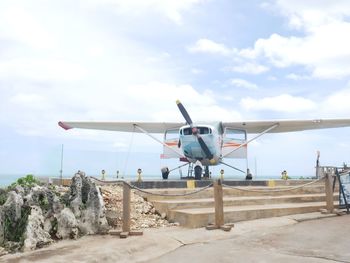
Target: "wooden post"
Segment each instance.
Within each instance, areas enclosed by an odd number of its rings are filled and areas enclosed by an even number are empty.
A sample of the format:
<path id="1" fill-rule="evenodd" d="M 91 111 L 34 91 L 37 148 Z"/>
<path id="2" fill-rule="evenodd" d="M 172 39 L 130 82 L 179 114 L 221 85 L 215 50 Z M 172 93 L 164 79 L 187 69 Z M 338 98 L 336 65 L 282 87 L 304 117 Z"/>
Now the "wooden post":
<path id="1" fill-rule="evenodd" d="M 222 227 L 220 226 L 224 225 L 224 219 L 223 200 L 223 192 L 221 180 L 220 179 L 214 182 L 214 193 L 215 211 L 215 223 L 216 227 Z"/>
<path id="2" fill-rule="evenodd" d="M 131 220 L 130 213 L 130 187 L 125 182 L 123 185 L 123 222 L 122 229 L 123 233 L 129 233 L 130 231 L 130 218 Z"/>
<path id="3" fill-rule="evenodd" d="M 214 187 L 214 195 L 215 215 L 215 220 L 214 224 L 210 224 L 205 228 L 208 230 L 221 229 L 225 231 L 230 231 L 231 229 L 234 225 L 232 224 L 228 225 L 224 225 L 224 219 L 223 198 L 223 194 L 222 183 L 220 179 L 216 180 L 213 185 Z"/>
<path id="4" fill-rule="evenodd" d="M 131 236 L 138 236 L 143 235 L 143 231 L 132 231 L 130 230 L 131 222 L 131 217 L 130 213 L 131 209 L 131 188 L 128 184 L 124 182 L 123 185 L 123 221 L 122 230 L 111 230 L 108 232 L 112 235 L 119 235 L 121 239 L 122 238 L 126 238 L 130 235 Z"/>
<path id="5" fill-rule="evenodd" d="M 334 199 L 333 194 L 332 181 L 332 177 L 331 173 L 327 171 L 326 175 L 325 176 L 325 182 L 326 200 L 326 208 L 328 213 L 332 213 L 334 210 Z"/>

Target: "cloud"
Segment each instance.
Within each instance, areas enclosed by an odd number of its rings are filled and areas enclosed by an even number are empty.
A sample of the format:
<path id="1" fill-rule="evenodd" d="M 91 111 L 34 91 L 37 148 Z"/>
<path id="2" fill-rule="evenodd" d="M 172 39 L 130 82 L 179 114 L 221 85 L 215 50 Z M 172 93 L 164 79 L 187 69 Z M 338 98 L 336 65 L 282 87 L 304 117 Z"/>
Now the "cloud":
<path id="1" fill-rule="evenodd" d="M 344 0 L 340 0 L 335 4 L 329 1 L 309 1 L 297 0 L 292 3 L 287 0 L 276 0 L 274 8 L 280 12 L 280 13 L 288 18 L 289 25 L 293 28 L 298 29 L 302 29 L 306 31 L 311 31 L 323 25 L 330 24 L 336 21 L 343 20 L 350 14 L 350 6 L 348 1 Z"/>
<path id="2" fill-rule="evenodd" d="M 17 58 L 6 61 L 0 63 L 0 77 L 5 78 L 26 78 L 28 79 L 45 81 L 49 80 L 70 81 L 82 79 L 87 76 L 88 73 L 86 68 L 78 64 L 74 63 L 60 59 L 48 58 L 43 59 L 25 58 Z"/>
<path id="3" fill-rule="evenodd" d="M 306 75 L 300 75 L 292 73 L 288 74 L 286 77 L 287 79 L 298 80 L 307 80 L 311 79 L 311 77 Z"/>
<path id="4" fill-rule="evenodd" d="M 237 87 L 248 89 L 254 90 L 258 89 L 258 86 L 255 84 L 250 82 L 243 79 L 233 79 L 229 82 L 233 85 Z"/>
<path id="5" fill-rule="evenodd" d="M 343 78 L 350 75 L 350 51 L 348 47 L 350 46 L 350 24 L 347 19 L 350 14 L 350 4 L 346 1 L 339 1 L 339 5 L 325 1 L 294 1 L 291 3 L 285 0 L 278 0 L 275 4 L 275 8 L 282 16 L 286 17 L 291 27 L 302 32 L 301 36 L 284 36 L 280 34 L 274 33 L 269 37 L 256 40 L 253 48 L 240 49 L 239 54 L 244 57 L 252 59 L 265 58 L 275 67 L 282 68 L 298 65 L 303 66 L 315 78 Z"/>
<path id="6" fill-rule="evenodd" d="M 308 99 L 301 97 L 295 97 L 288 94 L 283 94 L 278 96 L 272 97 L 267 97 L 260 99 L 256 99 L 248 97 L 241 100 L 240 104 L 245 110 L 254 111 L 272 111 L 288 113 L 298 113 L 313 110 L 316 108 L 316 104 L 312 101 Z"/>
<path id="7" fill-rule="evenodd" d="M 350 116 L 350 103 L 349 105 L 350 97 L 350 89 L 348 88 L 346 89 L 340 90 L 333 93 L 328 96 L 322 104 L 322 113 L 323 115 L 327 115 L 331 117 L 340 117 L 349 118 Z"/>
<path id="8" fill-rule="evenodd" d="M 255 63 L 251 63 L 247 62 L 249 63 L 244 63 L 240 65 L 232 67 L 229 69 L 232 71 L 240 73 L 255 74 L 260 74 L 268 71 L 269 69 L 268 67 Z"/>
<path id="9" fill-rule="evenodd" d="M 12 4 L 11 1 L 3 1 L 0 5 L 0 30 L 1 36 L 6 39 L 10 39 L 30 46 L 34 48 L 44 49 L 55 46 L 55 38 L 53 33 L 46 29 L 46 28 L 40 19 L 31 13 L 28 9 L 31 9 L 25 7 L 27 3 L 22 3 L 23 5 L 16 4 Z"/>
<path id="10" fill-rule="evenodd" d="M 182 13 L 189 10 L 199 3 L 203 2 L 203 0 L 179 0 L 175 1 L 169 0 L 130 0 L 126 1 L 122 0 L 90 0 L 86 1 L 81 1 L 81 4 L 88 7 L 94 8 L 97 6 L 106 6 L 113 9 L 116 13 L 121 14 L 125 14 L 129 16 L 136 16 L 142 13 L 155 13 L 163 15 L 169 19 L 177 24 L 181 24 L 183 19 L 182 17 Z"/>
<path id="11" fill-rule="evenodd" d="M 206 39 L 202 38 L 204 39 L 200 39 L 192 46 L 188 47 L 188 51 L 192 53 L 200 53 L 219 54 L 225 56 L 232 55 L 235 51 L 235 50 L 227 48 L 224 44 L 218 43 L 213 41 L 209 39 Z"/>

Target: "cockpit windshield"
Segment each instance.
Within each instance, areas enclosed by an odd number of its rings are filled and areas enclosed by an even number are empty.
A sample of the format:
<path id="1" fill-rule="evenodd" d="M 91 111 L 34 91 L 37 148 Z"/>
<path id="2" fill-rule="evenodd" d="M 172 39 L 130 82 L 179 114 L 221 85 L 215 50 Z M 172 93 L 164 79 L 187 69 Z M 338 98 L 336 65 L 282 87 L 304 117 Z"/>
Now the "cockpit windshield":
<path id="1" fill-rule="evenodd" d="M 211 134 L 212 132 L 210 128 L 208 127 L 196 127 L 196 128 L 198 131 L 198 133 L 203 135 L 204 134 Z M 185 128 L 182 130 L 182 134 L 185 135 L 192 135 L 192 128 L 188 127 L 190 128 Z"/>

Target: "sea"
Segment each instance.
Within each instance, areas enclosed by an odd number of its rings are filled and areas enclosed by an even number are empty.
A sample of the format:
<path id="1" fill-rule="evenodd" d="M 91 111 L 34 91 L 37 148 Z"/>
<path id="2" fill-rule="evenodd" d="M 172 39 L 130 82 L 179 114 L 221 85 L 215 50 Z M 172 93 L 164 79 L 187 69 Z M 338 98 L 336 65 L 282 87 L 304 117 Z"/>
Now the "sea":
<path id="1" fill-rule="evenodd" d="M 0 187 L 3 188 L 8 186 L 17 181 L 18 178 L 25 177 L 27 174 L 0 174 Z M 253 177 L 253 180 L 275 180 L 280 179 L 280 176 L 270 175 L 261 175 Z M 142 180 L 147 181 L 158 180 L 162 180 L 162 175 L 142 175 Z M 44 181 L 48 181 L 48 178 L 61 178 L 57 175 L 44 175 L 33 175 L 39 179 L 43 179 Z M 237 176 L 227 175 L 224 179 L 239 180 L 243 180 L 246 178 L 243 176 Z M 310 179 L 313 177 L 310 175 L 308 176 L 289 176 L 293 179 Z M 137 180 L 137 175 L 131 175 L 129 176 L 123 176 L 123 179 L 130 180 Z M 180 179 L 179 175 L 172 175 L 174 176 L 169 176 L 168 180 L 178 180 Z M 114 180 L 121 179 L 121 177 L 117 178 L 114 176 L 107 176 L 105 180 Z M 69 179 L 73 176 L 68 176 L 62 175 L 63 179 Z M 101 175 L 91 175 L 99 179 Z"/>

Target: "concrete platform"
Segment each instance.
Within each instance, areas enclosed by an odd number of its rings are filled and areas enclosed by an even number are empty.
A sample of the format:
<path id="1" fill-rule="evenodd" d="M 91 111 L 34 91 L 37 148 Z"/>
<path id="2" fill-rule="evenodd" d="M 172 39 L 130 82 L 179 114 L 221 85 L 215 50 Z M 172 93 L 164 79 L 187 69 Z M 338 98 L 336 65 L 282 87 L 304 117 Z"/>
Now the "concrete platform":
<path id="1" fill-rule="evenodd" d="M 290 188 L 298 185 L 281 185 L 273 187 L 265 186 L 255 186 L 223 187 L 223 193 L 224 217 L 225 223 L 232 223 L 240 221 L 304 213 L 315 212 L 326 207 L 325 189 L 324 182 L 317 182 L 314 184 L 302 185 L 302 187 L 296 188 Z M 193 189 L 186 188 L 182 189 L 175 188 L 169 189 L 150 189 L 149 191 L 156 194 L 147 194 L 143 196 L 148 200 L 152 202 L 159 213 L 165 215 L 171 221 L 178 222 L 183 226 L 193 228 L 202 227 L 214 222 L 214 206 L 213 187 L 198 192 L 199 188 Z M 338 192 L 336 188 L 334 195 L 335 205 L 338 205 Z M 182 196 L 180 195 L 195 193 L 191 195 Z"/>
<path id="2" fill-rule="evenodd" d="M 225 223 L 233 223 L 241 221 L 289 215 L 303 213 L 308 213 L 317 211 L 326 207 L 325 202 L 306 202 L 304 203 L 287 203 L 241 206 L 234 206 L 224 207 L 224 219 Z M 170 210 L 168 216 L 168 220 L 179 222 L 181 226 L 193 228 L 203 227 L 211 223 L 214 223 L 215 217 L 215 213 L 214 208 L 194 208 L 192 209 Z"/>
<path id="3" fill-rule="evenodd" d="M 208 231 L 203 228 L 189 229 L 177 227 L 154 229 L 146 229 L 143 236 L 121 239 L 115 236 L 103 235 L 86 236 L 77 240 L 68 240 L 60 241 L 48 247 L 28 252 L 7 255 L 0 257 L 0 262 L 34 262 L 41 263 L 48 262 L 52 263 L 61 262 L 126 262 L 143 262 L 156 263 L 171 262 L 196 263 L 227 262 L 248 263 L 262 262 L 277 263 L 283 262 L 320 263 L 349 262 L 350 255 L 348 234 L 350 231 L 349 216 L 323 215 L 319 213 L 296 215 L 255 220 L 236 223 L 234 228 L 229 232 L 218 230 Z M 295 217 L 310 219 L 301 223 L 295 220 Z"/>
<path id="4" fill-rule="evenodd" d="M 270 196 L 266 196 L 262 198 L 261 196 L 246 196 L 224 197 L 223 200 L 225 207 L 232 206 L 263 205 L 266 204 L 291 203 L 316 202 L 325 202 L 325 194 L 318 193 L 316 194 L 300 194 L 292 195 Z M 164 213 L 168 214 L 170 210 L 189 209 L 193 208 L 197 208 L 214 207 L 214 198 L 199 198 L 197 199 L 182 199 L 160 200 L 155 200 L 152 202 L 157 211 L 161 214 Z M 334 200 L 336 201 L 338 198 L 338 194 L 334 194 Z"/>

